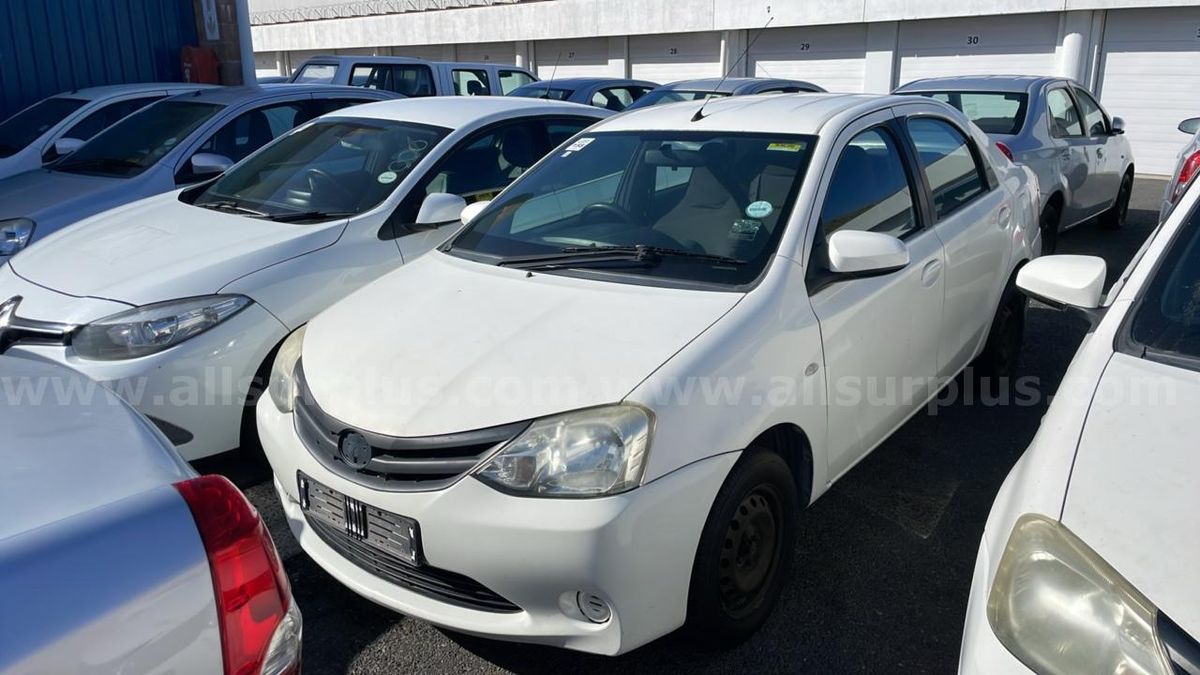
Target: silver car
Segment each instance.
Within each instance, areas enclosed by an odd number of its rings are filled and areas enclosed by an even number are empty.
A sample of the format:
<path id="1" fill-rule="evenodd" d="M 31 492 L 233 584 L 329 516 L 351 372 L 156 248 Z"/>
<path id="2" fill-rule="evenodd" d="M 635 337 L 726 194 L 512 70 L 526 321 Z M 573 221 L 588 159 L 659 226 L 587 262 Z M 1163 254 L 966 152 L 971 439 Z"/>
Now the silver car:
<path id="1" fill-rule="evenodd" d="M 270 675 L 299 672 L 302 619 L 273 543 L 259 515 L 235 486 L 220 476 L 197 476 L 151 423 L 107 389 L 71 370 L 44 362 L 0 356 L 0 429 L 4 429 L 0 498 L 0 675 L 35 673 L 75 673 L 80 675 L 162 673 L 250 673 Z M 0 344 L 5 340 L 5 312 L 0 310 Z"/>
<path id="2" fill-rule="evenodd" d="M 0 123 L 0 178 L 36 169 L 72 151 L 109 126 L 142 108 L 165 97 L 208 87 L 212 85 L 176 83 L 140 83 L 85 88 L 48 97 L 16 113 Z"/>
<path id="3" fill-rule="evenodd" d="M 1177 156 L 1176 167 L 1165 191 L 1160 211 L 1160 221 L 1165 219 L 1191 183 L 1200 172 L 1200 117 L 1194 117 L 1182 121 L 1178 127 L 1180 131 L 1190 136 L 1188 143 L 1181 149 Z"/>
<path id="4" fill-rule="evenodd" d="M 399 97 L 391 92 L 327 85 L 269 85 L 261 87 L 212 88 L 164 99 L 134 113 L 97 135 L 70 155 L 41 169 L 0 180 L 0 264 L 32 243 L 67 225 L 116 207 L 214 177 L 286 131 L 320 115 L 351 105 Z"/>
<path id="5" fill-rule="evenodd" d="M 1039 177 L 1042 199 L 1042 254 L 1053 253 L 1060 233 L 1097 216 L 1106 227 L 1119 228 L 1125 223 L 1134 177 L 1133 157 L 1121 117 L 1111 117 L 1086 89 L 1067 78 L 1018 76 L 964 76 L 917 80 L 897 89 L 895 93 L 923 95 L 944 101 L 963 111 L 1014 161 L 1030 167 Z"/>

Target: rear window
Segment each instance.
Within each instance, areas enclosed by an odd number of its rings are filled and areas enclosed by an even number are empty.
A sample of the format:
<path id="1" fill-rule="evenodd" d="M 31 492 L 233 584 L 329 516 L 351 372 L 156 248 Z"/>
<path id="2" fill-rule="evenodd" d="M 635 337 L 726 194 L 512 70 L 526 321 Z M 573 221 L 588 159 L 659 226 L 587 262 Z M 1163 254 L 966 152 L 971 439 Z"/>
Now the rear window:
<path id="1" fill-rule="evenodd" d="M 560 88 L 555 88 L 544 86 L 531 86 L 533 85 L 519 88 L 510 93 L 511 96 L 531 98 L 538 98 L 556 100 L 567 100 L 573 92 L 573 90 Z"/>
<path id="2" fill-rule="evenodd" d="M 1174 238 L 1143 291 L 1127 325 L 1124 350 L 1148 359 L 1200 371 L 1200 211 L 1194 210 Z"/>
<path id="3" fill-rule="evenodd" d="M 922 95 L 947 103 L 961 111 L 987 134 L 1014 135 L 1020 133 L 1026 118 L 1028 97 L 1026 93 L 1006 92 L 949 92 L 921 92 Z"/>

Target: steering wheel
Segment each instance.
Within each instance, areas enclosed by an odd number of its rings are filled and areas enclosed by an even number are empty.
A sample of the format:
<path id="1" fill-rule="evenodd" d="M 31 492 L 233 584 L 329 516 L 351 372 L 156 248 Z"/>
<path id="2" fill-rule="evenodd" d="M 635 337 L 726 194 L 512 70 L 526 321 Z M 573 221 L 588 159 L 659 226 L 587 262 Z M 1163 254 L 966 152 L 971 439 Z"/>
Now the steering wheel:
<path id="1" fill-rule="evenodd" d="M 333 195 L 340 198 L 343 204 L 352 204 L 355 196 L 345 187 L 324 170 L 317 168 L 311 168 L 306 171 L 305 177 L 309 187 L 311 195 L 315 196 L 319 192 Z M 317 207 L 316 203 L 309 206 Z"/>
<path id="2" fill-rule="evenodd" d="M 591 222 L 598 217 L 607 216 L 615 219 L 624 224 L 630 225 L 634 224 L 635 220 L 633 216 L 627 210 L 615 204 L 603 202 L 598 202 L 586 206 L 580 213 L 580 223 L 586 223 Z"/>

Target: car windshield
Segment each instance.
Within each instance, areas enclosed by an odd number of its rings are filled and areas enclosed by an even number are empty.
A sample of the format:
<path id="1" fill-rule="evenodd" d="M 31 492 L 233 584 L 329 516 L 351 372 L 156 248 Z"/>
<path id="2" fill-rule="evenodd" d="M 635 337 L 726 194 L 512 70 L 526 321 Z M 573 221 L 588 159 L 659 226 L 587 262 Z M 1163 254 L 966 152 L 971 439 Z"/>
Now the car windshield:
<path id="1" fill-rule="evenodd" d="M 450 132 L 446 129 L 389 120 L 334 118 L 315 122 L 284 136 L 258 153 L 232 168 L 193 198 L 193 205 L 290 222 L 311 222 L 352 216 L 373 208 L 390 195 L 416 165 Z"/>
<path id="2" fill-rule="evenodd" d="M 740 286 L 754 281 L 765 267 L 780 238 L 813 146 L 813 137 L 756 134 L 653 131 L 600 133 L 576 138 L 518 180 L 465 229 L 446 249 L 453 254 L 483 262 L 571 274 L 600 275 L 624 281 L 631 279 Z"/>
<path id="3" fill-rule="evenodd" d="M 944 92 L 921 92 L 921 95 L 950 104 L 962 112 L 987 134 L 1014 135 L 1019 134 L 1025 122 L 1028 99 L 1027 94 L 1015 92 L 988 92 L 946 91 Z"/>
<path id="4" fill-rule="evenodd" d="M 131 177 L 141 173 L 155 164 L 191 135 L 198 128 L 222 109 L 223 105 L 183 100 L 166 100 L 149 106 L 125 118 L 96 136 L 77 151 L 51 166 L 54 171 L 113 177 Z"/>
<path id="5" fill-rule="evenodd" d="M 1128 326 L 1128 341 L 1146 358 L 1200 371 L 1200 210 L 1194 210 L 1174 238 L 1141 296 Z"/>
<path id="6" fill-rule="evenodd" d="M 88 102 L 84 99 L 65 97 L 51 97 L 33 105 L 0 123 L 0 158 L 8 157 L 22 150 L 52 127 Z"/>
<path id="7" fill-rule="evenodd" d="M 647 93 L 636 102 L 636 106 L 640 108 L 672 103 L 688 101 L 693 101 L 711 98 L 728 97 L 728 93 L 705 91 L 696 91 L 674 90 L 659 88 Z"/>
<path id="8" fill-rule="evenodd" d="M 574 91 L 569 89 L 548 87 L 544 85 L 540 86 L 534 85 L 529 86 L 525 86 L 513 91 L 509 95 L 514 96 L 532 98 L 538 98 L 556 100 L 567 100 Z"/>

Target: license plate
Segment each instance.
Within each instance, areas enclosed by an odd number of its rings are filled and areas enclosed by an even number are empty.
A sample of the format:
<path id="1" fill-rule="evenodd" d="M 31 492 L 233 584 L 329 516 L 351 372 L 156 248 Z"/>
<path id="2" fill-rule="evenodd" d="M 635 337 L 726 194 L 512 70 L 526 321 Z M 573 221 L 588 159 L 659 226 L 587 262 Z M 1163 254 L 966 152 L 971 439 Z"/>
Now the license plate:
<path id="1" fill-rule="evenodd" d="M 316 481 L 301 472 L 297 474 L 301 507 L 307 519 L 319 521 L 325 525 L 334 528 L 345 536 L 362 542 L 406 564 L 417 566 L 421 565 L 419 526 L 414 519 L 391 513 L 354 499 Z"/>

